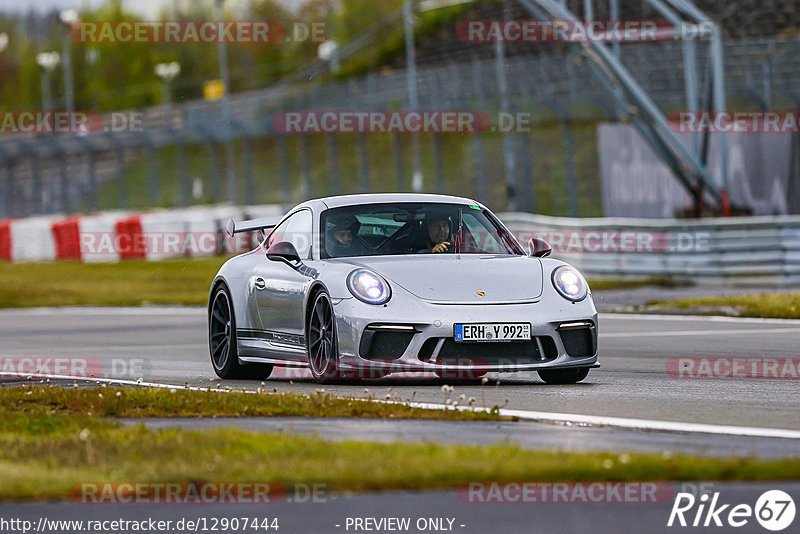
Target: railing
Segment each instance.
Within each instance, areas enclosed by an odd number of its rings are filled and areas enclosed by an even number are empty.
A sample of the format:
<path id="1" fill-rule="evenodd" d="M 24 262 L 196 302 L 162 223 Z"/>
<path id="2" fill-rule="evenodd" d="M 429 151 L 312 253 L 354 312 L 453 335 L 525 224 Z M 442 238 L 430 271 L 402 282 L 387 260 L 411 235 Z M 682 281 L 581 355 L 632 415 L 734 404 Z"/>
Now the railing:
<path id="1" fill-rule="evenodd" d="M 648 276 L 669 277 L 699 283 L 762 283 L 774 285 L 800 284 L 800 216 L 717 218 L 698 220 L 662 220 L 615 218 L 575 219 L 540 216 L 522 213 L 510 213 L 502 216 L 505 223 L 519 236 L 524 238 L 533 234 L 564 243 L 560 248 L 554 244 L 553 256 L 573 264 L 590 275 L 610 277 Z"/>
<path id="2" fill-rule="evenodd" d="M 546 238 L 554 249 L 551 256 L 574 265 L 591 277 L 622 278 L 668 277 L 700 284 L 741 284 L 800 285 L 800 216 L 754 217 L 732 219 L 660 220 L 617 218 L 574 219 L 507 212 L 498 216 L 524 245 L 533 236 Z M 0 260 L 25 261 L 77 260 L 86 262 L 117 261 L 134 258 L 156 260 L 180 256 L 201 256 L 249 251 L 254 243 L 245 233 L 232 240 L 225 233 L 226 222 L 232 217 L 237 220 L 282 215 L 288 207 L 279 205 L 235 206 L 224 205 L 142 213 L 112 212 L 78 218 L 36 217 L 0 222 Z M 136 246 L 137 236 L 142 236 L 141 245 Z"/>

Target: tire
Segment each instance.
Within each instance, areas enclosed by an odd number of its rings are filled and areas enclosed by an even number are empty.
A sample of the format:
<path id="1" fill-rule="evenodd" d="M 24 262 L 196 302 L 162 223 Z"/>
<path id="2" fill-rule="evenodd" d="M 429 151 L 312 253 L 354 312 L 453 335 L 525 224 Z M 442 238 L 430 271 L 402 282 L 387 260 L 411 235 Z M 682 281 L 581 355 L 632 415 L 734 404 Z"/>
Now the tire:
<path id="1" fill-rule="evenodd" d="M 345 378 L 339 368 L 338 338 L 336 331 L 335 319 L 330 298 L 327 292 L 323 290 L 315 295 L 306 324 L 306 338 L 309 366 L 312 376 L 317 383 L 326 384 Z"/>
<path id="2" fill-rule="evenodd" d="M 229 291 L 225 285 L 220 285 L 215 292 L 209 312 L 209 348 L 212 366 L 218 377 L 225 379 L 253 379 L 262 380 L 268 378 L 272 372 L 273 366 L 268 364 L 253 364 L 243 365 L 239 362 L 237 345 L 235 316 Z"/>
<path id="3" fill-rule="evenodd" d="M 537 371 L 540 377 L 545 383 L 555 385 L 572 384 L 580 382 L 587 377 L 590 369 L 589 367 L 580 367 L 582 368 L 565 369 L 543 370 Z"/>

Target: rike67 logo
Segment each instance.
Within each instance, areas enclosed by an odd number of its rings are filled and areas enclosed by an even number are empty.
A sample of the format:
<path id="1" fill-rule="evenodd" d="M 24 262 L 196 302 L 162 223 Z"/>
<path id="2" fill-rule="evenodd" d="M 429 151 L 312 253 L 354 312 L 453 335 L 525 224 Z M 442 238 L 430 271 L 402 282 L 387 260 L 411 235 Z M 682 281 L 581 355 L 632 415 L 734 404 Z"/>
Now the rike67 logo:
<path id="1" fill-rule="evenodd" d="M 783 531 L 791 525 L 795 517 L 796 509 L 792 497 L 782 490 L 771 490 L 763 493 L 757 500 L 754 507 L 746 503 L 734 504 L 721 504 L 719 500 L 721 494 L 717 491 L 710 495 L 706 493 L 697 497 L 691 493 L 677 493 L 668 521 L 667 526 L 694 527 L 726 526 L 736 528 L 742 527 L 751 522 L 753 518 L 765 529 L 774 532 Z"/>

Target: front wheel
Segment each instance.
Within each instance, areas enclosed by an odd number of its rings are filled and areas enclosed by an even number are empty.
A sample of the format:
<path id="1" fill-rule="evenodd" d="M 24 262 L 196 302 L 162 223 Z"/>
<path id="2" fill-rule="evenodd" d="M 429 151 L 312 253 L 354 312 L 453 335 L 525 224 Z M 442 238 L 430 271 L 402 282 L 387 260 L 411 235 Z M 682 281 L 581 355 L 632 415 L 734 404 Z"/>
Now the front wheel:
<path id="1" fill-rule="evenodd" d="M 273 366 L 268 364 L 257 364 L 243 365 L 239 362 L 236 335 L 236 324 L 232 300 L 228 290 L 223 284 L 215 292 L 209 314 L 209 346 L 212 365 L 217 376 L 224 379 L 267 379 L 272 372 Z"/>
<path id="2" fill-rule="evenodd" d="M 543 370 L 537 371 L 540 377 L 546 384 L 573 384 L 581 381 L 586 378 L 589 372 L 590 368 L 586 367 L 581 368 L 563 369 Z"/>
<path id="3" fill-rule="evenodd" d="M 325 384 L 343 378 L 339 365 L 338 341 L 336 333 L 333 310 L 329 295 L 325 291 L 321 291 L 315 296 L 307 324 L 307 348 L 310 371 L 315 381 L 321 384 Z"/>

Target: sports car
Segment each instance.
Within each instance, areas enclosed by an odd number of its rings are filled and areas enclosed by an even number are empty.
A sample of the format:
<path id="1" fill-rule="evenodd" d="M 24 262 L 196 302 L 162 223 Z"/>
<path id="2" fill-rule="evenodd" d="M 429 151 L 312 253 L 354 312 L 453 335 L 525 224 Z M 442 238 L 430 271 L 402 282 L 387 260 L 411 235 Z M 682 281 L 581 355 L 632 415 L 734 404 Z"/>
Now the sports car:
<path id="1" fill-rule="evenodd" d="M 259 244 L 255 249 L 226 261 L 212 282 L 208 308 L 210 356 L 215 373 L 223 379 L 266 379 L 276 366 L 308 368 L 314 379 L 321 383 L 354 378 L 381 378 L 392 373 L 474 379 L 491 372 L 536 371 L 546 383 L 562 384 L 580 382 L 597 363 L 597 314 L 586 279 L 573 266 L 549 257 L 550 247 L 543 239 L 530 239 L 528 252 L 490 210 L 475 200 L 451 196 L 419 194 L 371 194 L 330 197 L 307 201 L 295 207 L 279 220 L 263 219 L 228 223 L 228 233 L 257 232 Z"/>

